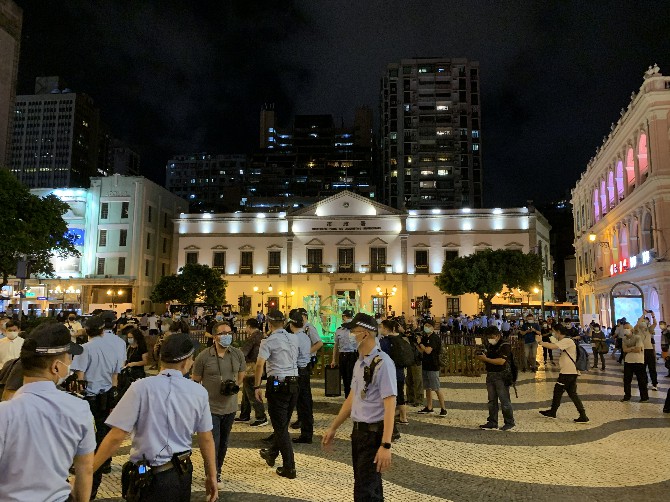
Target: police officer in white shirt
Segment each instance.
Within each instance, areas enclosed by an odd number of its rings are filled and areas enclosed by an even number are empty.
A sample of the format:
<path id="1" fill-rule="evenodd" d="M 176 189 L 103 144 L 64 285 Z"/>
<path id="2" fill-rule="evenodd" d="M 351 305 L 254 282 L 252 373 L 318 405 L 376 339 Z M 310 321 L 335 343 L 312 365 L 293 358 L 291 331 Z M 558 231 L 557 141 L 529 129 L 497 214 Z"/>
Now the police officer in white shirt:
<path id="1" fill-rule="evenodd" d="M 71 343 L 69 331 L 60 323 L 49 322 L 36 327 L 22 347 L 21 358 L 24 375 L 24 384 L 9 401 L 0 403 L 0 498 L 3 502 L 46 501 L 62 502 L 67 501 L 88 502 L 91 493 L 93 454 L 95 447 L 94 421 L 86 402 L 57 389 L 56 385 L 70 374 L 71 355 L 82 354 L 82 346 Z M 75 478 L 72 487 L 67 480 L 69 467 L 74 464 Z"/>
<path id="2" fill-rule="evenodd" d="M 351 342 L 349 329 L 345 328 L 344 325 L 352 320 L 354 313 L 350 310 L 345 310 L 342 314 L 342 319 L 343 325 L 337 328 L 334 336 L 333 359 L 331 363 L 331 367 L 339 365 L 341 377 L 343 381 L 345 395 L 345 399 L 349 395 L 351 387 L 351 380 L 355 363 L 358 357 L 356 344 Z"/>
<path id="3" fill-rule="evenodd" d="M 355 338 L 358 349 L 359 357 L 354 368 L 351 392 L 345 401 L 339 413 L 323 436 L 322 445 L 329 449 L 337 429 L 350 415 L 353 421 L 353 431 L 351 436 L 352 458 L 354 470 L 354 501 L 359 502 L 370 502 L 383 501 L 381 473 L 391 467 L 391 443 L 396 403 L 397 385 L 395 365 L 390 357 L 380 349 L 377 338 L 377 324 L 374 318 L 364 313 L 359 313 L 345 326 L 351 330 L 351 336 Z"/>
<path id="4" fill-rule="evenodd" d="M 97 451 L 94 462 L 94 468 L 98 468 L 117 451 L 128 434 L 132 433 L 132 442 L 129 462 L 123 466 L 122 481 L 125 499 L 132 495 L 144 502 L 187 502 L 191 500 L 191 491 L 193 468 L 191 457 L 192 434 L 197 433 L 200 450 L 204 463 L 205 481 L 208 502 L 213 502 L 218 498 L 215 453 L 208 393 L 201 385 L 183 377 L 192 368 L 195 347 L 187 333 L 176 333 L 165 339 L 161 351 L 161 370 L 158 375 L 138 380 L 133 383 L 105 422 L 111 429 Z"/>

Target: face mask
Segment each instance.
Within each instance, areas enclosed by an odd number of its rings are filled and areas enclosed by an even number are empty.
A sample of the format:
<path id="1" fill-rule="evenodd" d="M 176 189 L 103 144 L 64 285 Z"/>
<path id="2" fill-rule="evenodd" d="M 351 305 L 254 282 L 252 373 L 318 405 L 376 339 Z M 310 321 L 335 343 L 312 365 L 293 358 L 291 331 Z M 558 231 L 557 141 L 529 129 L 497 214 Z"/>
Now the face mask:
<path id="1" fill-rule="evenodd" d="M 543 328 L 547 328 L 548 326 L 546 323 L 542 325 Z"/>
<path id="2" fill-rule="evenodd" d="M 624 330 L 624 335 L 629 336 L 633 333 L 632 332 L 631 330 Z"/>
<path id="3" fill-rule="evenodd" d="M 424 326 L 424 332 L 427 334 L 432 334 L 434 330 L 433 327 L 429 326 Z"/>
<path id="4" fill-rule="evenodd" d="M 601 331 L 600 328 L 595 328 L 592 330 L 596 333 L 600 332 Z"/>
<path id="5" fill-rule="evenodd" d="M 219 339 L 219 344 L 223 347 L 229 347 L 232 343 L 232 334 L 228 333 L 229 334 L 223 334 L 219 336 L 218 341 Z"/>
<path id="6" fill-rule="evenodd" d="M 70 374 L 70 365 L 66 365 L 59 360 L 56 362 L 60 364 L 65 367 L 65 376 L 61 377 L 59 371 L 59 378 L 57 384 L 57 385 L 61 385 L 66 379 Z"/>
<path id="7" fill-rule="evenodd" d="M 9 340 L 13 340 L 17 338 L 18 334 L 18 332 L 12 331 L 8 331 L 7 333 L 6 331 L 6 336 Z"/>
<path id="8" fill-rule="evenodd" d="M 165 333 L 166 332 L 169 330 L 169 326 L 164 324 L 162 325 L 161 326 L 161 332 Z"/>
<path id="9" fill-rule="evenodd" d="M 532 318 L 528 318 L 527 321 L 529 323 L 533 323 L 534 321 L 534 319 Z"/>
<path id="10" fill-rule="evenodd" d="M 130 345 L 134 344 L 135 341 L 134 338 L 128 338 L 127 340 Z"/>
<path id="11" fill-rule="evenodd" d="M 496 345 L 498 343 L 498 339 L 496 338 L 490 338 L 489 340 L 489 344 L 492 345 Z"/>
<path id="12" fill-rule="evenodd" d="M 214 318 L 218 321 L 222 321 L 223 320 L 223 316 L 222 315 L 218 315 Z"/>

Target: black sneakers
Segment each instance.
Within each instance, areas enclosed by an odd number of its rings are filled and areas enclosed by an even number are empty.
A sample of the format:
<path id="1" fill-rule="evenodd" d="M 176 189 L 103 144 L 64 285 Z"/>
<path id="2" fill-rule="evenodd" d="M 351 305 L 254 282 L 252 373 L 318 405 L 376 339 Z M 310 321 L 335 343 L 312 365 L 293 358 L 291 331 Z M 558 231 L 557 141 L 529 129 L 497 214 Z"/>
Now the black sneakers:
<path id="1" fill-rule="evenodd" d="M 425 407 L 417 412 L 417 413 L 420 414 L 430 414 L 434 413 L 434 411 L 433 409 L 429 409 L 426 407 Z"/>
<path id="2" fill-rule="evenodd" d="M 582 416 L 574 420 L 574 422 L 580 424 L 585 424 L 590 422 L 589 418 L 586 416 Z"/>
<path id="3" fill-rule="evenodd" d="M 556 417 L 556 413 L 551 410 L 543 410 L 538 412 L 545 417 L 555 419 Z"/>
<path id="4" fill-rule="evenodd" d="M 498 425 L 497 424 L 487 423 L 479 426 L 480 429 L 485 430 L 494 430 L 498 429 Z"/>

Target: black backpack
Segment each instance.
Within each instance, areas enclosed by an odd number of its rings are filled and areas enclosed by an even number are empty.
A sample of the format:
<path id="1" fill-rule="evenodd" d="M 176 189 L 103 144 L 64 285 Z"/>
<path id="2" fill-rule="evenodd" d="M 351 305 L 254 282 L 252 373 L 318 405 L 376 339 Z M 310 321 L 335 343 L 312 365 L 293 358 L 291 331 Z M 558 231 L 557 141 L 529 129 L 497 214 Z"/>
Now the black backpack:
<path id="1" fill-rule="evenodd" d="M 390 355 L 395 364 L 403 368 L 411 366 L 415 364 L 415 355 L 411 344 L 400 335 L 389 337 L 391 342 Z"/>

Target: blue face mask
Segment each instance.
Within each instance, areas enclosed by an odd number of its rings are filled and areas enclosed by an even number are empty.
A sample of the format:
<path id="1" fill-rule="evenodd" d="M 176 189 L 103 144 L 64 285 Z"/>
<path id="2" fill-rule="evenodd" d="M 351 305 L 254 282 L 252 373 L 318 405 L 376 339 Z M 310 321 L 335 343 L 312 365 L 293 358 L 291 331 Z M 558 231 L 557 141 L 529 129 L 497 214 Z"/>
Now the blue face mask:
<path id="1" fill-rule="evenodd" d="M 228 333 L 229 334 L 223 334 L 219 336 L 219 344 L 223 347 L 229 347 L 232 343 L 232 334 Z"/>
<path id="2" fill-rule="evenodd" d="M 216 315 L 215 319 L 218 321 L 222 321 L 223 320 L 223 316 L 221 315 Z"/>
<path id="3" fill-rule="evenodd" d="M 134 343 L 134 338 L 129 338 L 127 339 L 128 343 L 128 344 L 133 345 Z"/>

